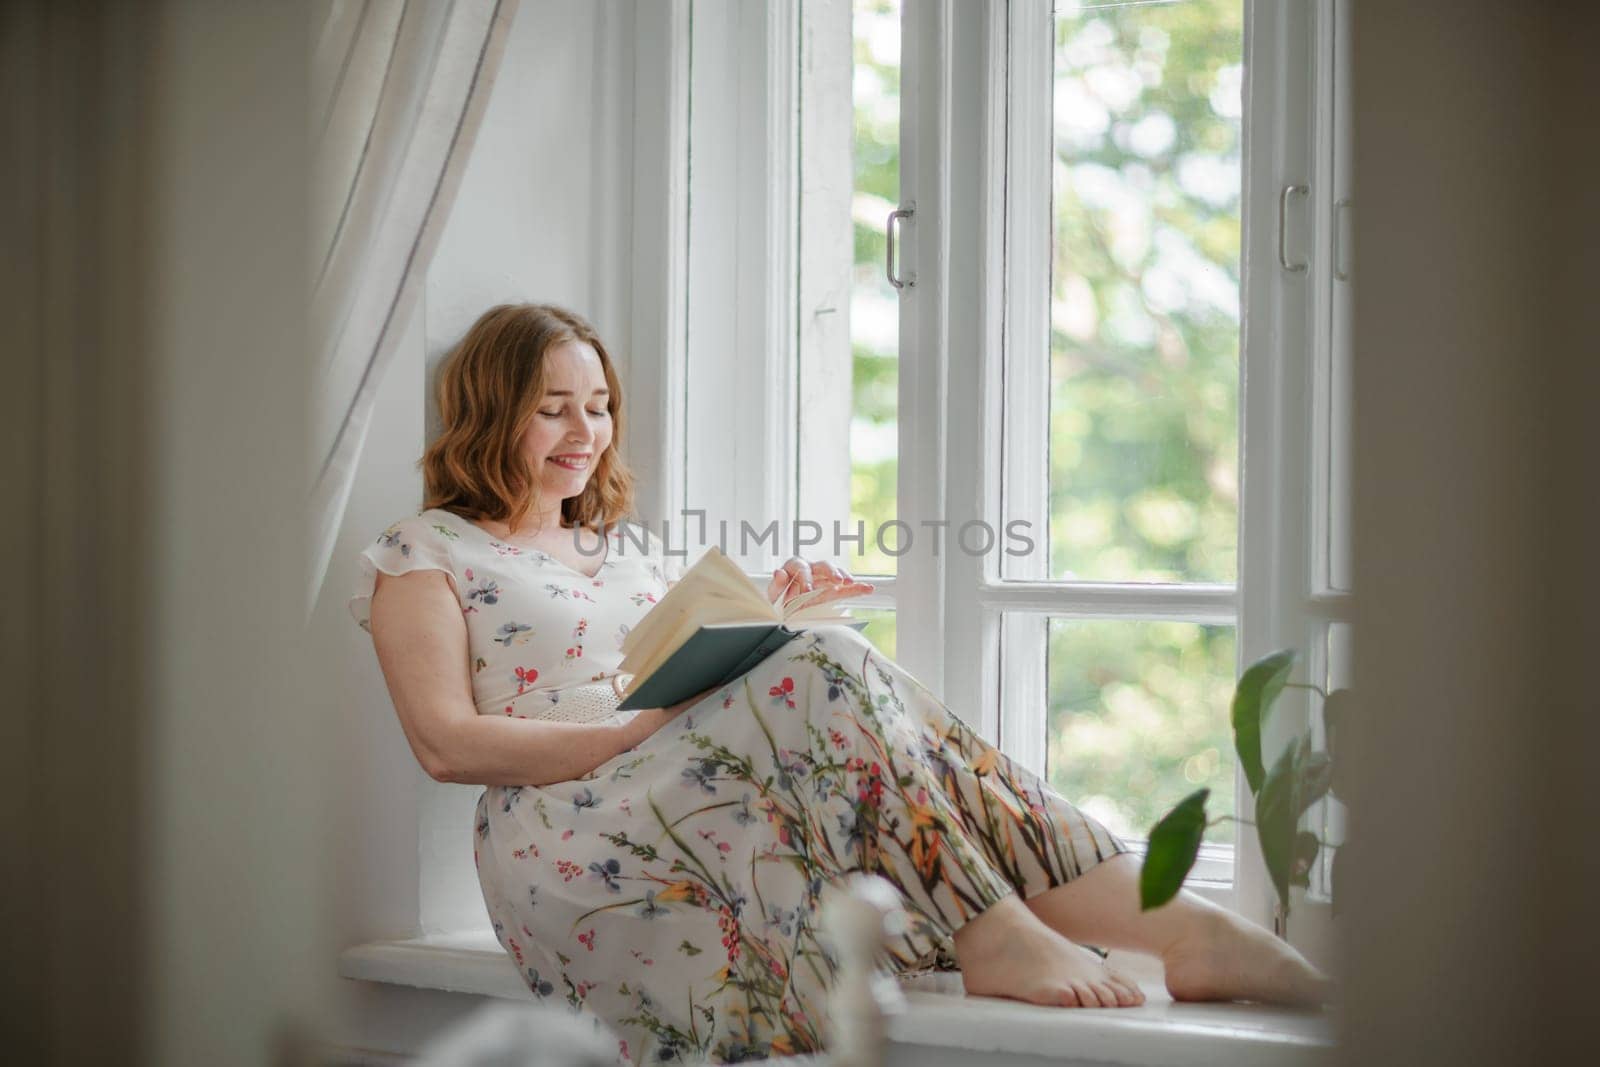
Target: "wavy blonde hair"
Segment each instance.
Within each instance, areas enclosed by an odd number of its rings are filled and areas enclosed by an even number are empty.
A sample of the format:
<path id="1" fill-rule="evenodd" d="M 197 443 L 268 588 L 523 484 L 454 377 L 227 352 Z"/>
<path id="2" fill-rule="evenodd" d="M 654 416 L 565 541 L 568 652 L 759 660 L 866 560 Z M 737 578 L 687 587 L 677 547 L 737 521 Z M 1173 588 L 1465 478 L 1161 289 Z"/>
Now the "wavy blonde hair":
<path id="1" fill-rule="evenodd" d="M 521 443 L 544 391 L 545 356 L 552 347 L 569 342 L 587 343 L 598 353 L 607 386 L 613 436 L 580 495 L 562 501 L 562 524 L 587 526 L 606 532 L 633 513 L 633 478 L 619 452 L 624 430 L 622 391 L 610 355 L 592 326 L 578 314 L 551 304 L 505 304 L 486 310 L 447 356 L 437 377 L 436 397 L 443 430 L 427 448 L 420 462 L 424 478 L 424 507 L 445 509 L 466 518 L 503 521 L 514 531 L 534 506 L 538 482 L 522 454 Z"/>

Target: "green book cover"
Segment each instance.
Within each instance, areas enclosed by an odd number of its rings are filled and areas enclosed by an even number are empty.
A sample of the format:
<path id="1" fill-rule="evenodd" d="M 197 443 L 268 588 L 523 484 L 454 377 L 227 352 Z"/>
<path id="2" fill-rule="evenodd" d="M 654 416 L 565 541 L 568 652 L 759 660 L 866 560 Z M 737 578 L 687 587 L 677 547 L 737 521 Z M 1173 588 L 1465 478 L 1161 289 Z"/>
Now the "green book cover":
<path id="1" fill-rule="evenodd" d="M 668 707 L 708 689 L 721 686 L 736 679 L 805 631 L 776 623 L 729 623 L 702 626 L 658 668 L 626 696 L 618 707 L 623 710 Z M 866 625 L 866 620 L 845 618 L 836 623 L 859 629 Z"/>

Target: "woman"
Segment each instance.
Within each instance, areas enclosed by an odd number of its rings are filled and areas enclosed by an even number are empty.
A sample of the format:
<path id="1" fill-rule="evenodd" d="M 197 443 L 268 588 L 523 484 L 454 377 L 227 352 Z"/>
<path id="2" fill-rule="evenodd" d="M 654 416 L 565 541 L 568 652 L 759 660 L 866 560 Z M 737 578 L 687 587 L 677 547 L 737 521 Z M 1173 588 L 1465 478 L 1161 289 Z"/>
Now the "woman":
<path id="1" fill-rule="evenodd" d="M 434 779 L 486 785 L 477 807 L 475 852 L 483 895 L 498 938 L 537 998 L 560 997 L 615 1029 L 624 1061 L 705 1056 L 720 1061 L 818 1049 L 831 967 L 816 939 L 816 907 L 823 884 L 852 869 L 881 874 L 901 889 L 913 926 L 892 952 L 901 967 L 925 963 L 951 943 L 968 992 L 1063 1006 L 1137 1006 L 1144 995 L 1080 943 L 1158 954 L 1175 998 L 1316 1002 L 1325 980 L 1275 937 L 1188 893 L 1150 914 L 1138 911 L 1138 862 L 1115 836 L 979 738 L 922 686 L 848 626 L 825 626 L 799 639 L 733 683 L 670 708 L 618 712 L 620 641 L 682 570 L 654 535 L 618 525 L 631 511 L 631 481 L 621 457 L 622 393 L 605 346 L 583 319 L 551 305 L 493 307 L 447 358 L 437 388 L 443 431 L 423 456 L 427 510 L 390 527 L 363 554 L 363 582 L 351 607 L 372 636 L 401 723 L 418 760 Z M 774 572 L 767 596 L 775 601 L 821 585 L 825 599 L 841 600 L 871 590 L 834 565 L 793 559 Z"/>

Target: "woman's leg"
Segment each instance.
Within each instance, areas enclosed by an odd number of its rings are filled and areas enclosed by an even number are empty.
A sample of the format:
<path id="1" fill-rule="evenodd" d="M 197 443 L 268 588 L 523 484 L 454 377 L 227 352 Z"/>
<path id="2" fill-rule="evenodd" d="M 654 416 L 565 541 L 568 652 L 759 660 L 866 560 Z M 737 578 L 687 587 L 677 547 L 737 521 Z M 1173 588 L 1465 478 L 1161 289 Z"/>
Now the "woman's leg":
<path id="1" fill-rule="evenodd" d="M 1178 1000 L 1223 1000 L 1242 999 L 1291 1004 L 1320 1004 L 1328 998 L 1331 983 L 1290 946 L 1266 930 L 1186 890 L 1167 905 L 1150 911 L 1139 910 L 1139 861 L 1128 853 L 1095 866 L 1078 878 L 1027 899 L 1028 909 L 1052 929 L 1071 940 L 1147 953 L 1163 959 L 1167 988 Z"/>
<path id="2" fill-rule="evenodd" d="M 1178 999 L 1249 999 L 1302 1004 L 1325 998 L 1328 982 L 1294 950 L 1268 932 L 1188 892 L 1154 912 L 1139 911 L 1139 863 L 1115 836 L 1052 790 L 1042 780 L 989 745 L 906 672 L 852 630 L 829 630 L 820 647 L 832 661 L 851 661 L 849 670 L 871 702 L 886 695 L 885 712 L 902 709 L 919 738 L 923 766 L 932 772 L 952 826 L 947 838 L 979 852 L 1014 888 L 1016 894 L 959 929 L 954 939 L 968 990 L 1050 1003 L 1131 1004 L 1144 1000 L 1138 989 L 1071 942 L 1146 952 L 1164 960 L 1169 991 Z M 1074 987 L 1074 994 L 1059 996 L 1062 985 Z"/>
<path id="3" fill-rule="evenodd" d="M 983 741 L 907 673 L 852 630 L 840 627 L 820 630 L 786 658 L 791 668 L 806 663 L 817 669 L 815 696 L 805 700 L 819 735 L 835 735 L 871 763 L 859 810 L 876 844 L 863 868 L 885 875 L 900 888 L 915 911 L 952 937 L 968 992 L 1063 1006 L 1133 1006 L 1144 1000 L 1136 985 L 1107 970 L 1101 960 L 1051 929 L 1023 904 L 1025 898 L 1076 877 L 1124 848 L 1117 839 Z M 962 902 L 948 900 L 945 883 L 969 884 L 979 870 L 981 887 Z"/>

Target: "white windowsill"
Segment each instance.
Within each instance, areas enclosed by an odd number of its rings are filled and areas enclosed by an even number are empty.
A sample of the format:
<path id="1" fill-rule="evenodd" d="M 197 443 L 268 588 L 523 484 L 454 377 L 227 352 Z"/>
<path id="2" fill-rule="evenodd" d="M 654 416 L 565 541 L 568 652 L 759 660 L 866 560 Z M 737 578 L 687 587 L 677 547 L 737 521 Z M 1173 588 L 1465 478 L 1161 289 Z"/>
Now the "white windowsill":
<path id="1" fill-rule="evenodd" d="M 937 974 L 907 980 L 907 1011 L 891 1020 L 890 1037 L 895 1044 L 1064 1059 L 1075 1062 L 1166 1067 L 1323 1064 L 1332 1061 L 1334 1024 L 1331 1015 L 1236 1004 L 1181 1004 L 1172 1002 L 1158 982 L 1143 981 L 1148 1003 L 1136 1009 L 1049 1009 L 1001 999 L 964 996 L 956 974 Z M 531 1001 L 531 996 L 491 933 L 442 935 L 359 945 L 341 952 L 338 969 L 346 978 L 516 1000 Z"/>

